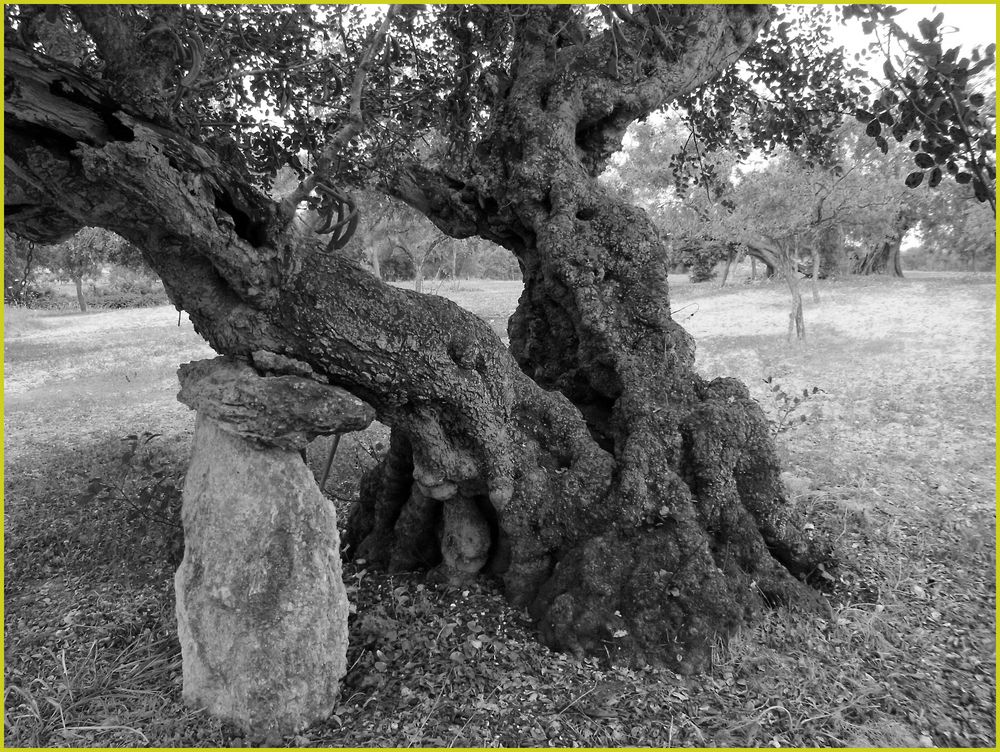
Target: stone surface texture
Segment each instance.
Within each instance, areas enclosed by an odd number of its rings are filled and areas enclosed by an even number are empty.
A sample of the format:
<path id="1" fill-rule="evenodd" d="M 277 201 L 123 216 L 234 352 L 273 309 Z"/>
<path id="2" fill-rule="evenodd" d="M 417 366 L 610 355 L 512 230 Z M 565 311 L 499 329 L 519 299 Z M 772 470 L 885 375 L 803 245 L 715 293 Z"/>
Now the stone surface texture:
<path id="1" fill-rule="evenodd" d="M 306 446 L 317 436 L 365 429 L 374 420 L 374 409 L 345 390 L 297 375 L 262 376 L 244 361 L 223 357 L 182 364 L 178 371 L 181 387 L 178 399 L 193 409 L 217 421 L 224 430 L 265 445 L 297 450 Z"/>
<path id="2" fill-rule="evenodd" d="M 175 577 L 178 629 L 183 658 L 183 698 L 263 738 L 290 733 L 326 716 L 332 711 L 346 667 L 348 600 L 342 578 L 335 507 L 323 497 L 298 452 L 260 446 L 223 429 L 215 419 L 199 413 L 196 424 L 193 455 L 182 495 L 186 553 Z"/>

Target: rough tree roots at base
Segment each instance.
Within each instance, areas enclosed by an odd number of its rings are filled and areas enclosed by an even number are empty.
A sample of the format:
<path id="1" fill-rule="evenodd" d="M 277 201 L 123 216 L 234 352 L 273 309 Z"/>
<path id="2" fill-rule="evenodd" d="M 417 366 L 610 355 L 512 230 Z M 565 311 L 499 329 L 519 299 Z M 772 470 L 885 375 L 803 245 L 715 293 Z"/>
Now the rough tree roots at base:
<path id="1" fill-rule="evenodd" d="M 530 500 L 531 514 L 491 504 L 487 494 L 457 494 L 444 500 L 431 499 L 414 481 L 410 439 L 394 430 L 386 457 L 363 480 L 361 497 L 350 513 L 346 538 L 349 554 L 397 572 L 429 567 L 434 576 L 459 585 L 479 574 L 501 577 L 506 596 L 516 605 L 526 606 L 545 643 L 554 648 L 638 664 L 664 665 L 686 672 L 702 667 L 716 638 L 723 638 L 762 605 L 799 604 L 825 609 L 825 600 L 799 580 L 828 557 L 828 550 L 805 531 L 785 500 L 766 420 L 742 384 L 732 380 L 717 380 L 700 388 L 700 398 L 673 429 L 674 444 L 664 435 L 653 437 L 648 450 L 598 468 L 562 468 L 564 475 L 580 469 L 601 512 L 588 527 L 581 524 L 586 514 L 574 518 L 577 527 L 544 526 L 564 513 L 559 498 L 539 496 Z M 689 472 L 679 477 L 670 465 L 680 457 Z M 531 483 L 521 476 L 514 481 L 518 489 Z M 639 510 L 631 502 L 639 496 L 645 501 Z M 637 494 L 635 483 L 651 486 Z"/>

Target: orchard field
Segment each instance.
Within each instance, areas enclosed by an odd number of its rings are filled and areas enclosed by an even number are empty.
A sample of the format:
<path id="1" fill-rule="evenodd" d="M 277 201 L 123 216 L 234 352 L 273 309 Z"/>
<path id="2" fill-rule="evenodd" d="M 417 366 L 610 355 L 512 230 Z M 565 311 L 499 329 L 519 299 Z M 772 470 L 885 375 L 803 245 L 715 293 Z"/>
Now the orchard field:
<path id="1" fill-rule="evenodd" d="M 786 342 L 788 294 L 783 285 L 738 281 L 725 289 L 672 278 L 672 309 L 697 340 L 699 371 L 742 378 L 773 422 L 793 503 L 809 509 L 817 529 L 835 540 L 840 566 L 822 574 L 831 607 L 829 618 L 777 608 L 717 648 L 711 672 L 683 677 L 668 671 L 626 669 L 555 654 L 534 641 L 524 616 L 509 607 L 490 584 L 457 591 L 424 583 L 418 574 L 389 576 L 349 563 L 344 574 L 352 601 L 350 667 L 334 717 L 282 742 L 286 746 L 993 746 L 995 742 L 995 279 L 985 274 L 912 273 L 902 280 L 862 278 L 820 283 L 818 303 L 805 286 L 807 340 L 800 345 Z M 195 416 L 175 400 L 177 364 L 213 354 L 172 307 L 88 313 L 5 311 L 5 738 L 8 746 L 246 746 L 257 742 L 180 703 L 180 661 L 172 599 L 172 573 L 180 553 L 178 496 Z M 361 471 L 373 463 L 387 432 L 378 425 L 344 438 L 327 490 L 343 521 Z M 437 290 L 489 321 L 501 336 L 521 288 L 514 282 L 464 281 Z M 311 451 L 311 464 L 320 466 L 326 445 Z"/>

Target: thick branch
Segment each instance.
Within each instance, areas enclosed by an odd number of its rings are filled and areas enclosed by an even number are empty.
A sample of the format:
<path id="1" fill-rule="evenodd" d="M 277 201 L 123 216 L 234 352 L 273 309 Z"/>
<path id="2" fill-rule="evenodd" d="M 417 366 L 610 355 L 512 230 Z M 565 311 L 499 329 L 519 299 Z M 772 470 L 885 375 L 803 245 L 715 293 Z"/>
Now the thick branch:
<path id="1" fill-rule="evenodd" d="M 772 15 L 766 6 L 685 5 L 668 7 L 644 6 L 640 12 L 626 16 L 632 21 L 617 25 L 617 33 L 609 32 L 588 42 L 574 67 L 578 70 L 577 98 L 577 142 L 586 153 L 584 159 L 592 174 L 599 174 L 610 155 L 619 149 L 624 131 L 631 122 L 692 91 L 735 62 Z M 607 62 L 615 47 L 619 47 L 620 66 L 608 67 Z"/>
<path id="2" fill-rule="evenodd" d="M 159 6 L 149 25 L 132 7 L 112 5 L 74 5 L 72 10 L 93 41 L 105 65 L 104 78 L 112 83 L 115 94 L 133 105 L 147 116 L 159 119 L 170 118 L 166 102 L 165 84 L 176 66 L 174 58 L 174 27 L 180 18 L 181 11 L 179 7 Z"/>
<path id="3" fill-rule="evenodd" d="M 508 207 L 501 207 L 497 199 L 485 194 L 475 184 L 463 181 L 442 171 L 415 164 L 410 164 L 398 170 L 388 183 L 387 190 L 389 195 L 402 201 L 426 216 L 446 235 L 458 239 L 478 236 L 512 250 L 522 249 L 533 241 L 533 234 Z"/>

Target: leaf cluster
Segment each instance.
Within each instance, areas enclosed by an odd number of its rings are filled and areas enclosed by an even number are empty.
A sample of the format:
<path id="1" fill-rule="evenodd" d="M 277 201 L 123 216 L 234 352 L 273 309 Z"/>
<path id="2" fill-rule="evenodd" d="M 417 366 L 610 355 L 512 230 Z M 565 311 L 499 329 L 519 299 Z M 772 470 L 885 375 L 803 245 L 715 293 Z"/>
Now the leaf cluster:
<path id="1" fill-rule="evenodd" d="M 843 48 L 835 44 L 831 32 L 835 19 L 831 11 L 823 6 L 788 6 L 778 10 L 771 24 L 745 53 L 738 65 L 732 66 L 714 80 L 677 102 L 706 150 L 727 150 L 745 161 L 754 151 L 769 153 L 782 145 L 802 155 L 810 163 L 821 163 L 829 159 L 829 140 L 845 114 L 852 110 L 857 96 L 851 84 L 860 72 L 847 68 Z M 677 170 L 679 186 L 685 182 L 683 170 Z M 681 159 L 678 167 L 689 162 Z"/>
<path id="2" fill-rule="evenodd" d="M 775 435 L 787 431 L 794 426 L 822 416 L 821 408 L 816 405 L 810 413 L 800 412 L 820 394 L 825 392 L 817 386 L 809 388 L 803 388 L 801 394 L 789 391 L 779 383 L 775 381 L 773 376 L 768 376 L 762 380 L 767 384 L 774 403 L 769 417 L 772 433 Z"/>
<path id="3" fill-rule="evenodd" d="M 669 59 L 673 34 L 684 34 L 684 12 L 657 8 L 558 6 L 547 8 L 459 5 L 401 7 L 392 16 L 383 44 L 371 44 L 385 11 L 354 5 L 190 5 L 166 11 L 152 6 L 128 6 L 118 9 L 147 42 L 167 49 L 172 67 L 163 86 L 169 124 L 208 144 L 265 191 L 282 168 L 291 168 L 300 179 L 322 167 L 328 186 L 375 185 L 412 159 L 439 166 L 465 165 L 516 79 L 516 46 L 530 34 L 542 35 L 554 61 L 561 51 L 600 39 L 609 43 L 608 75 L 625 86 L 644 73 L 652 49 Z M 886 6 L 850 6 L 843 14 L 864 17 L 869 30 L 886 29 L 907 45 L 906 65 L 887 65 L 888 85 L 869 104 L 860 69 L 850 67 L 830 32 L 838 17 L 825 6 L 791 6 L 775 10 L 772 22 L 732 67 L 674 104 L 687 126 L 686 145 L 669 156 L 675 183 L 682 193 L 701 189 L 723 202 L 727 175 L 705 156 L 721 149 L 741 160 L 785 147 L 815 167 L 835 163 L 831 138 L 845 116 L 859 116 L 880 149 L 887 150 L 886 131 L 900 141 L 911 131 L 918 168 L 906 180 L 937 185 L 946 173 L 971 184 L 980 200 L 994 195 L 993 140 L 985 97 L 969 83 L 993 64 L 993 50 L 973 51 L 968 59 L 941 47 L 938 17 L 922 24 L 923 41 L 904 36 Z M 101 78 L 115 61 L 105 60 L 69 6 L 24 6 L 5 6 L 5 27 L 18 44 L 62 58 Z M 351 99 L 359 62 L 370 51 L 374 56 L 360 95 L 365 129 L 330 155 L 324 150 L 352 117 Z M 350 201 L 330 202 L 332 225 L 347 227 L 356 220 Z M 544 24 L 528 23 L 544 14 Z"/>
<path id="4" fill-rule="evenodd" d="M 866 132 L 885 154 L 888 148 L 886 133 L 899 142 L 916 135 L 909 143 L 916 169 L 905 177 L 907 187 L 915 188 L 925 180 L 930 187 L 937 187 L 945 175 L 951 175 L 959 184 L 970 184 L 978 201 L 995 205 L 995 115 L 984 94 L 976 85 L 976 77 L 989 72 L 995 65 L 995 43 L 983 49 L 975 48 L 966 56 L 960 46 L 946 48 L 942 33 L 943 13 L 918 21 L 919 38 L 904 31 L 895 18 L 901 11 L 890 6 L 845 6 L 845 18 L 861 18 L 864 32 L 879 35 L 873 47 L 885 57 L 883 68 L 885 82 L 876 96 L 866 85 L 859 88 L 862 95 L 871 96 L 870 103 L 855 110 L 855 117 L 866 126 Z"/>

